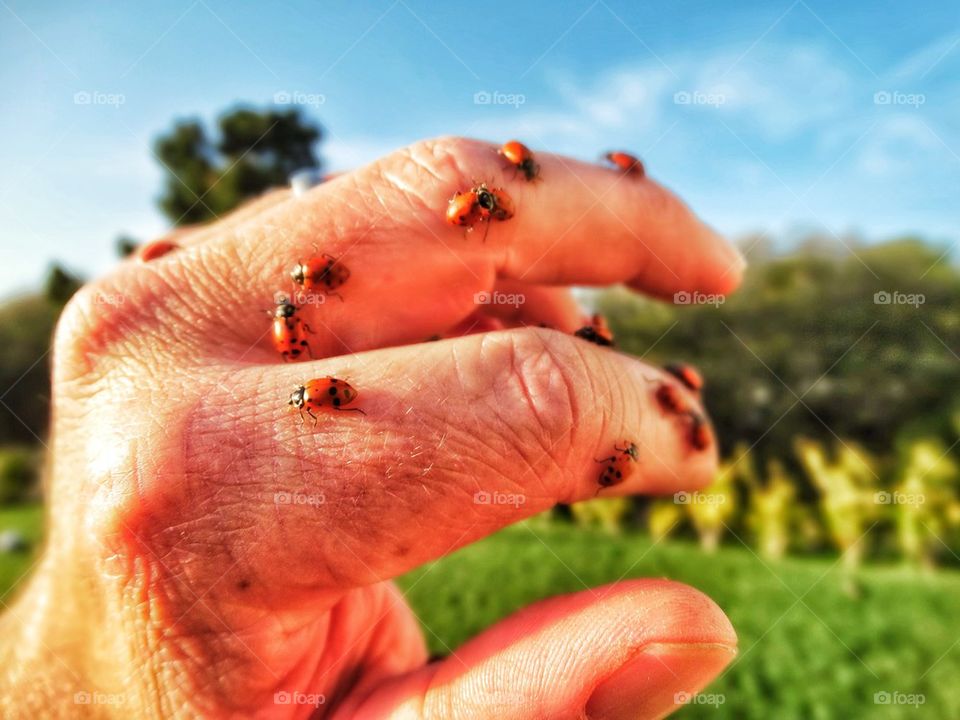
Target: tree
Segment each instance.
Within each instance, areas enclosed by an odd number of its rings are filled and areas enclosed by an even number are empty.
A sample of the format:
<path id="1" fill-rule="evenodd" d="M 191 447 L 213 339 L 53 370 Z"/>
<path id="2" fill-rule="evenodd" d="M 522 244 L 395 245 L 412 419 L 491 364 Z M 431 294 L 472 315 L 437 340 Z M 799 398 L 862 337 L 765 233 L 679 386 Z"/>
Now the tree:
<path id="1" fill-rule="evenodd" d="M 299 169 L 320 167 L 314 147 L 321 137 L 320 128 L 303 117 L 297 109 L 256 111 L 248 108 L 237 108 L 219 117 L 216 138 L 211 138 L 199 121 L 181 121 L 167 134 L 158 138 L 154 149 L 166 175 L 164 190 L 159 202 L 161 210 L 176 226 L 208 221 L 228 212 L 247 199 L 258 195 L 270 188 L 285 185 L 291 173 Z"/>

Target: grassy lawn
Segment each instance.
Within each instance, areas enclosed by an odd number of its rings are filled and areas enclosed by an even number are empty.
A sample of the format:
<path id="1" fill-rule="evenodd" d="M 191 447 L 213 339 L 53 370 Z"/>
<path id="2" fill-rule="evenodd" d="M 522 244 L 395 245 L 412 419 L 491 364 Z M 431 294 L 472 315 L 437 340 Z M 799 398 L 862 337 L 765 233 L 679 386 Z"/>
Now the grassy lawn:
<path id="1" fill-rule="evenodd" d="M 20 506 L 16 507 L 0 507 L 0 532 L 11 529 L 19 531 L 31 544 L 31 550 L 25 553 L 0 554 L 0 601 L 6 602 L 10 600 L 10 591 L 13 587 L 29 569 L 36 556 L 36 552 L 42 533 L 43 508 L 39 506 Z"/>
<path id="2" fill-rule="evenodd" d="M 672 541 L 653 546 L 647 536 L 632 534 L 614 537 L 561 525 L 536 523 L 512 528 L 400 579 L 425 626 L 433 652 L 445 653 L 501 617 L 536 599 L 626 577 L 663 576 L 687 582 L 710 594 L 730 616 L 740 636 L 741 652 L 733 667 L 708 690 L 726 696 L 723 706 L 684 707 L 677 718 L 875 718 L 960 717 L 960 612 L 960 573 L 944 572 L 927 575 L 899 568 L 872 567 L 862 572 L 858 600 L 845 593 L 842 573 L 833 558 L 792 559 L 768 565 L 743 546 L 729 545 L 713 556 L 705 556 L 695 545 Z M 0 509 L 0 530 L 15 526 L 32 539 L 38 538 L 42 512 L 39 508 Z M 0 556 L 0 598 L 29 566 L 31 555 Z M 926 697 L 922 708 L 874 704 L 875 692 L 921 693 Z"/>

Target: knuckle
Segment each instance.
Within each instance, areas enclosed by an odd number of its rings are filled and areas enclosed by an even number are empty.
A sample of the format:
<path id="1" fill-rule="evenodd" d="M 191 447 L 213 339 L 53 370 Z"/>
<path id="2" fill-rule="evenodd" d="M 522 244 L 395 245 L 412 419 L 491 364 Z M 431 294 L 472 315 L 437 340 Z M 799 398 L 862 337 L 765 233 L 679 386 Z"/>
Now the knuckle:
<path id="1" fill-rule="evenodd" d="M 542 449 L 547 450 L 553 458 L 562 458 L 584 428 L 583 422 L 590 422 L 589 415 L 582 412 L 591 394 L 592 379 L 588 363 L 569 337 L 557 331 L 537 328 L 492 335 L 491 341 L 501 347 L 496 350 L 505 355 L 501 364 L 508 376 L 503 385 L 510 390 L 510 399 L 503 404 L 508 413 L 507 421 L 517 414 L 531 421 L 528 425 Z M 514 423 L 514 428 L 523 428 L 525 423 Z"/>

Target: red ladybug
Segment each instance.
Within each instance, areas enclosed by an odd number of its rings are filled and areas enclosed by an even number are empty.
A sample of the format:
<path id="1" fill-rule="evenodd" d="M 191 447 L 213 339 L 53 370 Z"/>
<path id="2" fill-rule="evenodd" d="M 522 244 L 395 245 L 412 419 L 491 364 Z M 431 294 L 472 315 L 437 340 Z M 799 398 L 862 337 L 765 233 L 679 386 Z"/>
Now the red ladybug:
<path id="1" fill-rule="evenodd" d="M 296 386 L 290 396 L 288 404 L 298 409 L 302 417 L 304 411 L 317 423 L 317 416 L 314 412 L 328 407 L 334 410 L 356 412 L 366 414 L 362 409 L 344 407 L 356 401 L 358 393 L 353 387 L 343 380 L 328 376 L 323 378 L 311 380 L 304 385 Z"/>
<path id="2" fill-rule="evenodd" d="M 335 291 L 350 279 L 350 270 L 334 256 L 325 253 L 319 256 L 311 258 L 305 262 L 298 261 L 291 273 L 292 280 L 306 293 L 320 292 L 324 295 L 333 295 L 343 300 L 342 296 Z"/>
<path id="3" fill-rule="evenodd" d="M 642 162 L 634 156 L 628 153 L 620 151 L 613 151 L 605 154 L 604 158 L 609 162 L 627 174 L 642 177 L 646 173 Z"/>
<path id="4" fill-rule="evenodd" d="M 700 414 L 694 412 L 690 414 L 689 442 L 697 450 L 702 451 L 708 449 L 711 445 L 713 441 L 713 433 L 707 420 Z"/>
<path id="5" fill-rule="evenodd" d="M 518 171 L 522 172 L 527 181 L 533 181 L 538 177 L 540 169 L 539 164 L 534 160 L 532 152 L 523 144 L 515 140 L 511 140 L 500 147 L 498 153 L 509 161 Z"/>
<path id="6" fill-rule="evenodd" d="M 502 221 L 510 219 L 514 213 L 514 206 L 512 200 L 502 188 L 489 189 L 485 183 L 481 184 L 465 192 L 457 192 L 449 202 L 446 214 L 447 222 L 464 227 L 470 230 L 480 222 L 488 222 L 492 219 Z M 486 230 L 489 231 L 489 223 Z"/>
<path id="7" fill-rule="evenodd" d="M 313 333 L 312 329 L 298 317 L 298 308 L 285 297 L 278 298 L 277 307 L 273 312 L 272 340 L 275 348 L 286 360 L 298 358 L 305 350 L 312 356 L 312 351 L 306 336 L 308 332 Z"/>
<path id="8" fill-rule="evenodd" d="M 470 228 L 483 219 L 477 199 L 477 192 L 472 189 L 464 192 L 458 191 L 449 202 L 446 214 L 447 223 Z"/>
<path id="9" fill-rule="evenodd" d="M 681 363 L 672 363 L 665 366 L 664 370 L 674 376 L 689 389 L 694 392 L 699 393 L 702 389 L 704 385 L 703 379 L 698 370 L 689 364 Z"/>
<path id="10" fill-rule="evenodd" d="M 639 448 L 632 442 L 625 441 L 625 446 L 622 448 L 615 444 L 615 454 L 595 462 L 606 464 L 598 478 L 598 483 L 600 487 L 597 491 L 623 483 L 632 477 L 636 471 L 639 460 Z"/>
<path id="11" fill-rule="evenodd" d="M 677 414 L 683 414 L 688 412 L 689 408 L 686 400 L 680 391 L 674 384 L 668 383 L 660 383 L 656 389 L 655 396 L 659 404 L 665 411 Z"/>
<path id="12" fill-rule="evenodd" d="M 583 327 L 575 331 L 574 335 L 580 338 L 602 346 L 613 346 L 615 343 L 613 334 L 606 322 L 605 318 L 600 314 L 594 314 L 591 318 L 591 324 Z"/>

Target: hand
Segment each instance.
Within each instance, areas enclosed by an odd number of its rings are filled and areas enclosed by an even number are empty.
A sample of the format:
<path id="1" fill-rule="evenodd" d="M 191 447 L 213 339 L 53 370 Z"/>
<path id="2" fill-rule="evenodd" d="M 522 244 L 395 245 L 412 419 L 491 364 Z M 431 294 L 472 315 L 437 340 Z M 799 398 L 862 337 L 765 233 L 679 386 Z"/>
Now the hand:
<path id="1" fill-rule="evenodd" d="M 676 693 L 698 691 L 732 659 L 737 638 L 722 612 L 699 592 L 669 581 L 630 581 L 543 601 L 490 628 L 445 660 L 428 664 L 421 630 L 391 579 L 534 513 L 597 495 L 600 459 L 626 440 L 639 446 L 638 473 L 602 494 L 669 493 L 702 486 L 716 469 L 716 451 L 691 448 L 685 424 L 656 404 L 656 385 L 677 382 L 639 361 L 571 336 L 583 322 L 566 286 L 620 283 L 660 297 L 683 291 L 726 294 L 738 284 L 743 260 L 667 191 L 645 178 L 538 152 L 542 178 L 530 183 L 515 175 L 489 144 L 456 138 L 422 142 L 296 197 L 279 190 L 209 227 L 175 234 L 176 249 L 149 262 L 131 261 L 79 292 L 66 309 L 55 338 L 48 548 L 27 589 L 1 622 L 4 717 L 93 714 L 129 717 L 309 717 L 320 700 L 320 715 L 337 718 L 648 718 L 674 710 Z M 283 363 L 270 344 L 267 310 L 297 259 L 315 256 L 314 244 L 352 270 L 338 297 L 302 308 L 314 361 Z M 448 199 L 480 177 L 505 188 L 516 204 L 515 217 L 469 233 L 444 221 Z M 320 408 L 316 426 L 286 404 L 293 386 L 324 376 L 340 377 L 358 390 L 363 415 Z M 513 306 L 475 304 L 476 294 L 496 290 L 525 297 Z M 523 495 L 524 503 L 476 503 L 476 493 Z M 457 335 L 439 342 L 424 342 L 435 334 Z"/>

